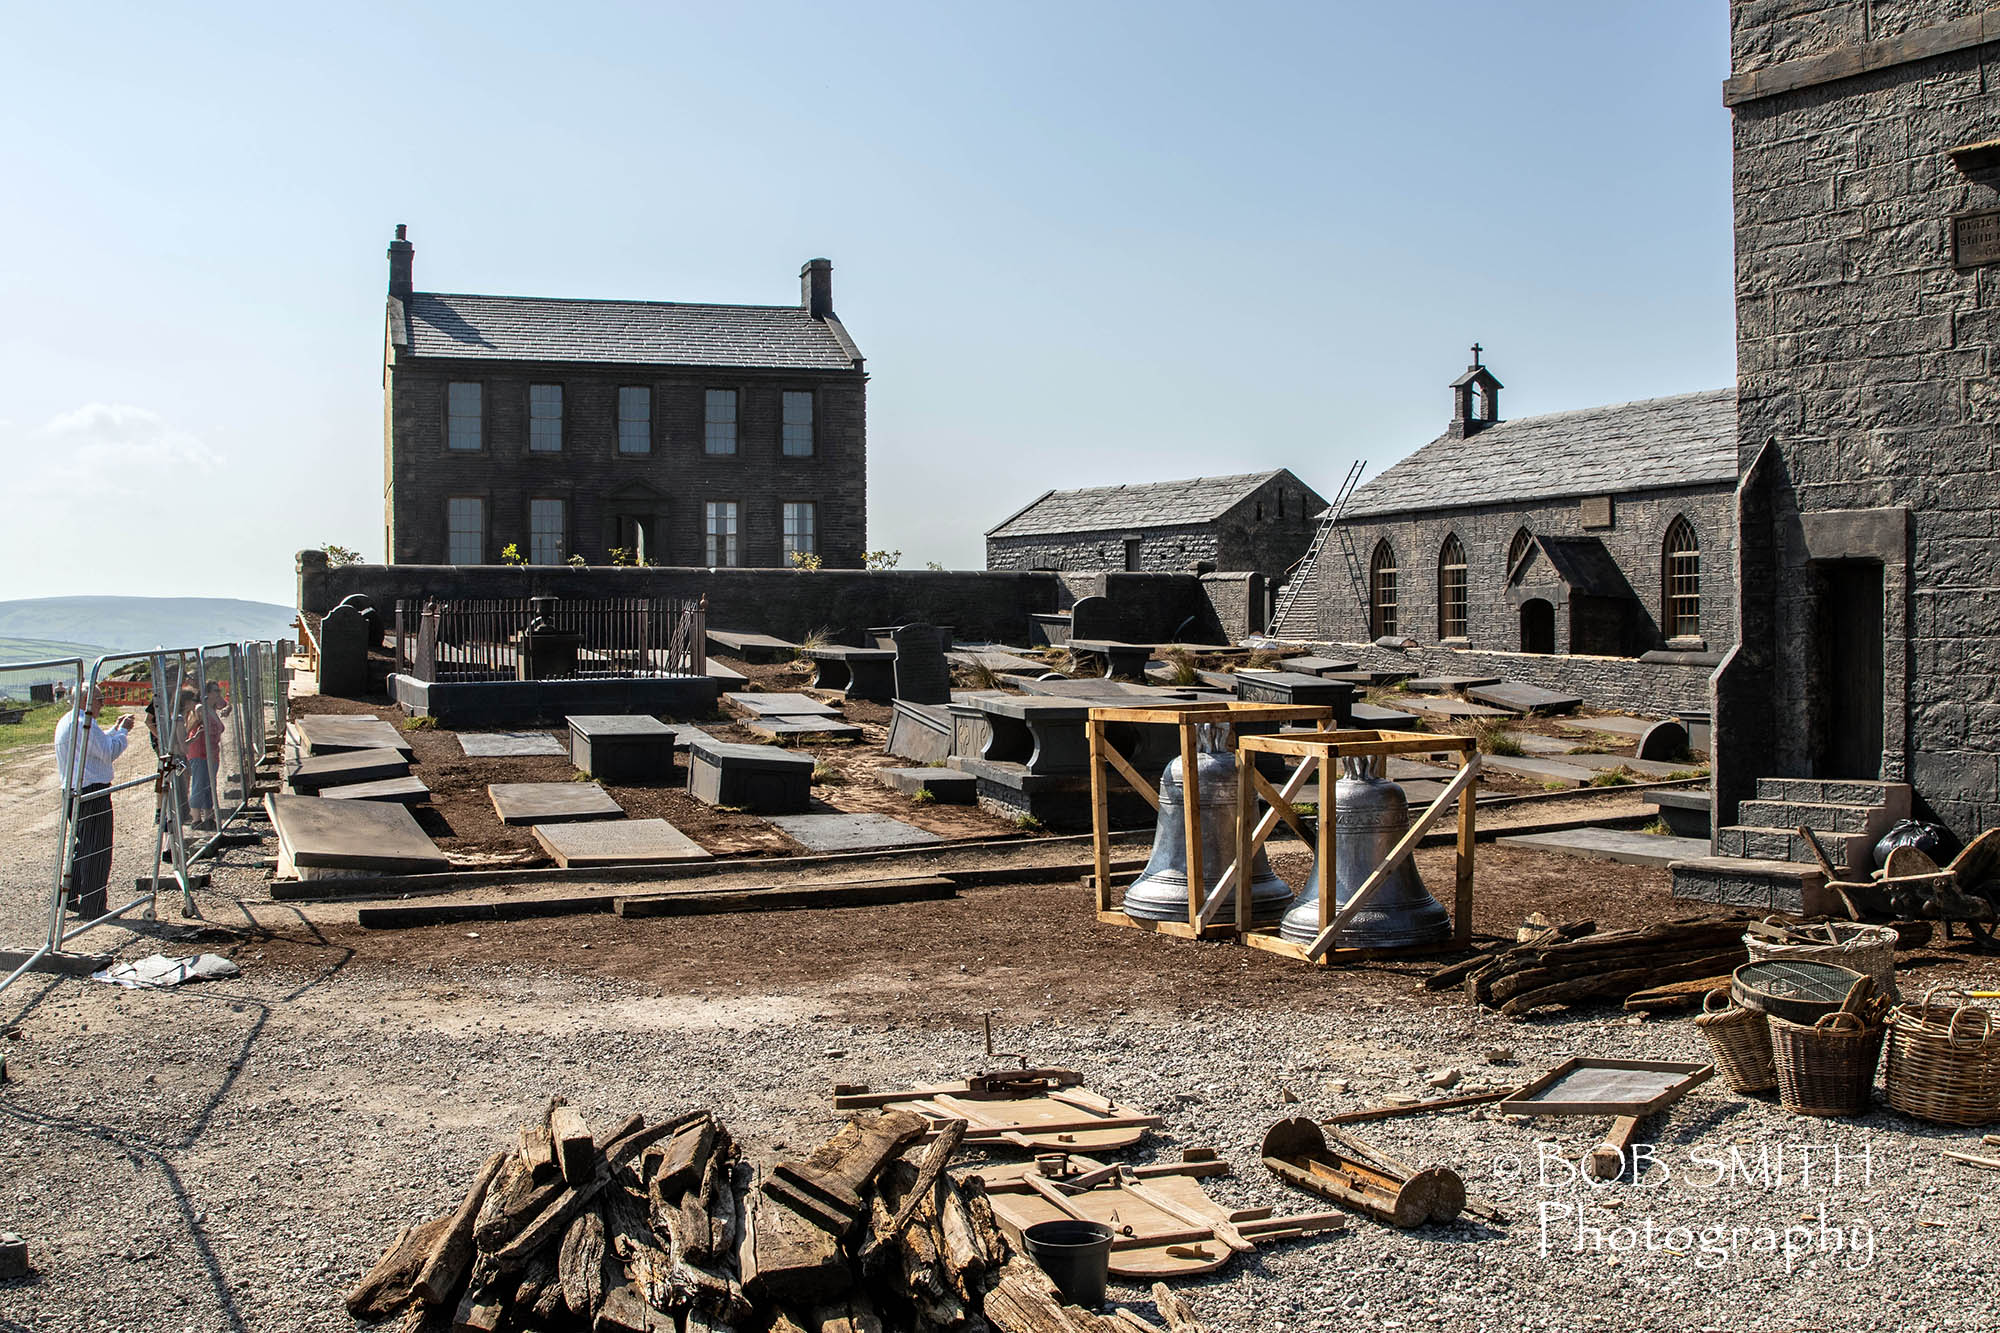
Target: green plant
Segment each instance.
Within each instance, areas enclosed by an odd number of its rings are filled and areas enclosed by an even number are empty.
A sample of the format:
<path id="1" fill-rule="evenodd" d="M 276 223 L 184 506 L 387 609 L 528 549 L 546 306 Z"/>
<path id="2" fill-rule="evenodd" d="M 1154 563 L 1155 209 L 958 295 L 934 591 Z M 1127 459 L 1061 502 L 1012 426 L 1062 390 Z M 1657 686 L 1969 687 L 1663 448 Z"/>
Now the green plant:
<path id="1" fill-rule="evenodd" d="M 1630 785 L 1635 781 L 1633 776 L 1624 766 L 1618 768 L 1597 773 L 1589 779 L 1588 785 L 1595 787 L 1609 787 L 1623 785 Z"/>
<path id="2" fill-rule="evenodd" d="M 363 563 L 363 557 L 357 550 L 333 543 L 324 543 L 321 548 L 327 558 L 327 563 L 330 568 L 339 568 Z"/>
<path id="3" fill-rule="evenodd" d="M 946 566 L 939 562 L 935 561 L 926 561 L 925 566 L 927 570 L 935 572 L 946 572 Z"/>
<path id="4" fill-rule="evenodd" d="M 1174 645 L 1161 650 L 1159 657 L 1167 666 L 1166 682 L 1176 686 L 1194 685 L 1200 682 L 1194 654 L 1186 646 Z"/>
<path id="5" fill-rule="evenodd" d="M 500 552 L 500 559 L 503 564 L 514 566 L 524 566 L 528 562 L 516 543 L 509 542 Z"/>
<path id="6" fill-rule="evenodd" d="M 793 551 L 790 557 L 790 561 L 793 568 L 806 572 L 818 572 L 823 566 L 822 557 L 815 553 L 803 551 Z"/>
<path id="7" fill-rule="evenodd" d="M 1319 812 L 1318 802 L 1310 801 L 1293 802 L 1293 812 L 1301 818 L 1309 818 L 1316 817 Z"/>
<path id="8" fill-rule="evenodd" d="M 584 556 L 579 553 L 569 556 L 566 563 L 569 567 L 580 571 L 587 569 L 588 563 Z"/>
<path id="9" fill-rule="evenodd" d="M 910 797 L 912 804 L 923 805 L 928 805 L 936 802 L 936 795 L 927 787 L 921 787 Z"/>
<path id="10" fill-rule="evenodd" d="M 402 721 L 402 728 L 407 731 L 431 730 L 437 728 L 437 719 L 430 715 L 420 715 L 407 718 Z"/>
<path id="11" fill-rule="evenodd" d="M 1481 753 L 1505 756 L 1518 756 L 1523 752 L 1520 742 L 1507 728 L 1506 720 L 1495 718 L 1475 718 L 1462 721 L 1452 729 L 1456 734 L 1474 739 Z"/>
<path id="12" fill-rule="evenodd" d="M 808 630 L 799 641 L 796 657 L 803 659 L 811 650 L 831 646 L 835 634 L 832 627 L 822 625 Z"/>
<path id="13" fill-rule="evenodd" d="M 815 763 L 811 779 L 812 785 L 844 785 L 847 779 L 838 769 L 823 761 Z"/>
<path id="14" fill-rule="evenodd" d="M 576 783 L 589 782 L 593 780 L 590 771 L 578 769 L 573 774 L 569 781 Z"/>
<path id="15" fill-rule="evenodd" d="M 1672 831 L 1665 819 L 1661 817 L 1655 819 L 1641 828 L 1639 832 L 1649 835 L 1658 836 L 1671 836 Z"/>
<path id="16" fill-rule="evenodd" d="M 900 551 L 877 550 L 864 553 L 864 567 L 869 570 L 883 571 L 895 569 L 900 561 L 902 553 Z"/>
<path id="17" fill-rule="evenodd" d="M 1543 790 L 1547 792 L 1561 792 L 1571 790 L 1569 784 L 1560 780 L 1545 780 L 1541 785 Z"/>
<path id="18" fill-rule="evenodd" d="M 1033 815 L 1024 813 L 1016 816 L 1012 821 L 1013 826 L 1019 830 L 1027 832 L 1035 832 L 1044 830 L 1045 826 L 1043 822 Z"/>
<path id="19" fill-rule="evenodd" d="M 611 564 L 615 567 L 632 567 L 638 564 L 637 552 L 630 548 L 620 547 L 613 547 L 608 549 L 607 554 Z"/>

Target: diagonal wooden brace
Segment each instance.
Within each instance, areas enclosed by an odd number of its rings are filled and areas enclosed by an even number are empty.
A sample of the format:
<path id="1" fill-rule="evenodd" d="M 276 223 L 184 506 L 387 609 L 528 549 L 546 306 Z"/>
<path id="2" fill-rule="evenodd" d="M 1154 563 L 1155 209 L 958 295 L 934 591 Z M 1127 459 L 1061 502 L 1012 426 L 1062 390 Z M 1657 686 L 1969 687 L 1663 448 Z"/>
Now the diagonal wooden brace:
<path id="1" fill-rule="evenodd" d="M 1305 949 L 1306 957 L 1315 960 L 1323 957 L 1343 926 L 1387 882 L 1389 878 L 1414 851 L 1429 829 L 1460 794 L 1466 792 L 1476 778 L 1480 768 L 1480 754 L 1474 750 L 1467 755 L 1465 762 L 1422 815 L 1326 926 Z M 1332 885 L 1323 883 L 1322 892 L 1332 892 Z"/>
<path id="2" fill-rule="evenodd" d="M 1290 776 L 1281 790 L 1274 790 L 1256 769 L 1252 756 L 1239 752 L 1239 763 L 1249 764 L 1244 770 L 1271 806 L 1256 826 L 1249 850 L 1252 860 L 1274 831 L 1282 816 L 1289 814 L 1291 802 L 1317 770 L 1319 761 L 1310 755 L 1302 759 L 1297 770 Z M 1222 916 L 1224 907 L 1234 901 L 1233 891 L 1241 857 L 1224 870 L 1200 914 L 1199 923 L 1204 926 L 1215 924 Z"/>

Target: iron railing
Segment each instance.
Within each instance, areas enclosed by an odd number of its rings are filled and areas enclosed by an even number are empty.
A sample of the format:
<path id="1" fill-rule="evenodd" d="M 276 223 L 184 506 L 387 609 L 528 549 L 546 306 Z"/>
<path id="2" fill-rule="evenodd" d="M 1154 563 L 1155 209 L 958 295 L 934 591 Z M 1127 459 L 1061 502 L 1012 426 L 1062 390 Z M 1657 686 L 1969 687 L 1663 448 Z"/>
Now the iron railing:
<path id="1" fill-rule="evenodd" d="M 698 676 L 705 674 L 705 599 L 622 598 L 614 599 L 560 599 L 545 609 L 552 628 L 578 636 L 575 670 L 558 673 L 558 678 Z M 546 599 L 396 600 L 393 626 L 396 671 L 427 682 L 509 681 L 520 677 L 521 640 Z"/>

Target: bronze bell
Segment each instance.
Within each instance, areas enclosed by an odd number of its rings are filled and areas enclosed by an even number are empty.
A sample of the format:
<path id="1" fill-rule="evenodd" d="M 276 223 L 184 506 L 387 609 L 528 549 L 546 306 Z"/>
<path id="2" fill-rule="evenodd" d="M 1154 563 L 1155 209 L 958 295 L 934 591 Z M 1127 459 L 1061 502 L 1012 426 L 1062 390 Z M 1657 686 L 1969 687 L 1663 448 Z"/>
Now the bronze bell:
<path id="1" fill-rule="evenodd" d="M 1189 909 L 1185 794 L 1180 757 L 1166 763 L 1159 785 L 1160 802 L 1155 840 L 1148 864 L 1138 879 L 1125 890 L 1122 910 L 1131 918 L 1187 922 Z M 1196 754 L 1203 883 L 1209 896 L 1236 856 L 1237 756 L 1221 748 L 1221 728 L 1206 725 L 1199 730 L 1204 748 Z M 1273 871 L 1261 847 L 1253 860 L 1250 885 L 1251 920 L 1266 923 L 1278 921 L 1294 893 Z M 1235 921 L 1233 906 L 1225 910 L 1227 921 Z"/>
<path id="2" fill-rule="evenodd" d="M 1376 756 L 1341 759 L 1343 775 L 1334 785 L 1332 806 L 1322 801 L 1322 819 L 1330 809 L 1334 814 L 1335 911 L 1345 904 L 1410 829 L 1406 796 L 1400 786 L 1383 776 L 1384 759 Z M 1412 858 L 1406 858 L 1361 910 L 1348 920 L 1332 943 L 1339 948 L 1393 948 L 1439 944 L 1451 936 L 1449 913 L 1424 887 Z M 1280 933 L 1284 939 L 1303 944 L 1311 942 L 1320 932 L 1319 905 L 1324 867 L 1316 864 L 1305 888 L 1282 922 Z"/>

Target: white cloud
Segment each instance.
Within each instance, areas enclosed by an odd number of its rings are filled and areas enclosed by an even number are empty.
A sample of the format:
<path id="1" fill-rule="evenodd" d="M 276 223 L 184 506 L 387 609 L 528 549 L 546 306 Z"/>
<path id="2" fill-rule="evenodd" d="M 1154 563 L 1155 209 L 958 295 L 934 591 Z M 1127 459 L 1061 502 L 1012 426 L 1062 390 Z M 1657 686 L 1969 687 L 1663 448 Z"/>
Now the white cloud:
<path id="1" fill-rule="evenodd" d="M 191 433 L 172 426 L 156 412 L 126 404 L 91 403 L 56 416 L 27 434 L 26 480 L 30 491 L 56 492 L 77 485 L 130 493 L 191 471 L 212 472 L 225 461 Z"/>

